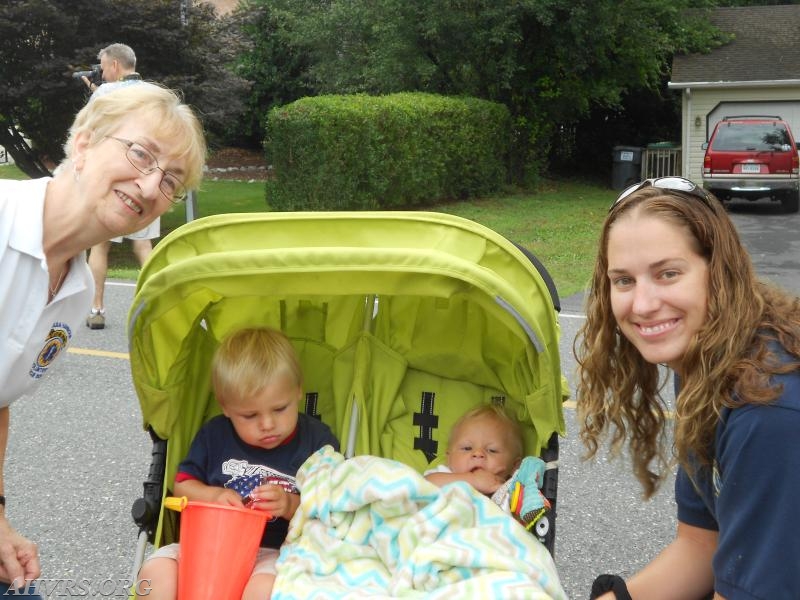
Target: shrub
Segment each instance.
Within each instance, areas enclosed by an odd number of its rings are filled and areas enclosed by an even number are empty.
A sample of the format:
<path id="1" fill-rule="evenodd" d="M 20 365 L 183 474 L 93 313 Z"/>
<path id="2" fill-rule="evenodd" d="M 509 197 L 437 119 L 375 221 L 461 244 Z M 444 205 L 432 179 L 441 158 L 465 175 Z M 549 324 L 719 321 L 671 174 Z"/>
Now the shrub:
<path id="1" fill-rule="evenodd" d="M 399 93 L 380 97 L 361 95 L 335 95 L 304 98 L 270 111 L 267 118 L 265 147 L 268 161 L 273 165 L 275 177 L 267 185 L 267 201 L 274 210 L 319 210 L 398 209 L 447 199 L 464 198 L 497 190 L 506 182 L 510 134 L 510 115 L 503 105 L 473 98 L 454 98 L 421 93 Z"/>

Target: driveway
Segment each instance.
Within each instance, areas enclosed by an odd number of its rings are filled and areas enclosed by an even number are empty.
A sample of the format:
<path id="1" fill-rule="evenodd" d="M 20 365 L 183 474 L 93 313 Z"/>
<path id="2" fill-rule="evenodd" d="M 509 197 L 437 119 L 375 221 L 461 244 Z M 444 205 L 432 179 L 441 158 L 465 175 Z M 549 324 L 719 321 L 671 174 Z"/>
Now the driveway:
<path id="1" fill-rule="evenodd" d="M 800 213 L 783 214 L 778 203 L 760 202 L 734 202 L 730 205 L 729 212 L 750 254 L 756 270 L 760 276 L 789 290 L 800 296 Z"/>

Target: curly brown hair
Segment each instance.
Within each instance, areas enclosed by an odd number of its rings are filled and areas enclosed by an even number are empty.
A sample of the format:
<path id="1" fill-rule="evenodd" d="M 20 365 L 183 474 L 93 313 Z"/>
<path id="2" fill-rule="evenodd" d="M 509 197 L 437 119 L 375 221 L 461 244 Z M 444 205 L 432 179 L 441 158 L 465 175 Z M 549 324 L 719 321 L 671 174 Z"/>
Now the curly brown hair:
<path id="1" fill-rule="evenodd" d="M 596 262 L 587 297 L 586 320 L 572 346 L 578 363 L 577 405 L 582 438 L 589 459 L 597 453 L 601 441 L 610 435 L 612 456 L 618 455 L 627 438 L 636 478 L 642 483 L 645 499 L 652 496 L 666 477 L 674 458 L 691 473 L 694 465 L 707 465 L 712 461 L 714 436 L 721 408 L 750 404 L 764 404 L 774 401 L 783 390 L 771 383 L 771 376 L 800 368 L 800 299 L 757 279 L 752 262 L 722 204 L 709 193 L 706 201 L 683 194 L 649 186 L 631 194 L 611 209 L 603 225 Z M 681 388 L 675 402 L 675 427 L 672 453 L 667 445 L 668 410 L 661 392 L 668 378 L 658 365 L 647 363 L 632 343 L 620 333 L 611 309 L 607 250 L 609 233 L 621 216 L 635 212 L 660 218 L 686 230 L 695 244 L 695 251 L 708 262 L 708 301 L 706 322 L 693 337 L 681 361 Z M 795 360 L 782 361 L 772 352 L 776 340 Z"/>

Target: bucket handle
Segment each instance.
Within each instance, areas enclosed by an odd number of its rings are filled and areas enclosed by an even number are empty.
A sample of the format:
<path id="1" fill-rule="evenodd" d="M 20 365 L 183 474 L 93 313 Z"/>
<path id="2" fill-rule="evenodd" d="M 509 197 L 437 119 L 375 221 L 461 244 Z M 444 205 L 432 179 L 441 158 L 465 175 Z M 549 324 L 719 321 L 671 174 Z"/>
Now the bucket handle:
<path id="1" fill-rule="evenodd" d="M 187 496 L 175 497 L 170 496 L 165 498 L 164 502 L 164 506 L 168 509 L 178 512 L 181 512 L 186 506 L 188 502 Z"/>

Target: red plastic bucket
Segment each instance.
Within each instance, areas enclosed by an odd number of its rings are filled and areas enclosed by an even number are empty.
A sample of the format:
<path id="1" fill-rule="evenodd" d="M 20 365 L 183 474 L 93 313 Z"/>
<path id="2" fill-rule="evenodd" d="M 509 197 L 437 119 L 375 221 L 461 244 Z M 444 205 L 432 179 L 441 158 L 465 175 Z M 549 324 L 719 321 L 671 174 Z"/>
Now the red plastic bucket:
<path id="1" fill-rule="evenodd" d="M 239 600 L 250 577 L 263 533 L 269 514 L 264 511 L 217 504 L 189 501 L 181 512 L 180 535 L 180 557 L 178 571 L 178 600 Z"/>

